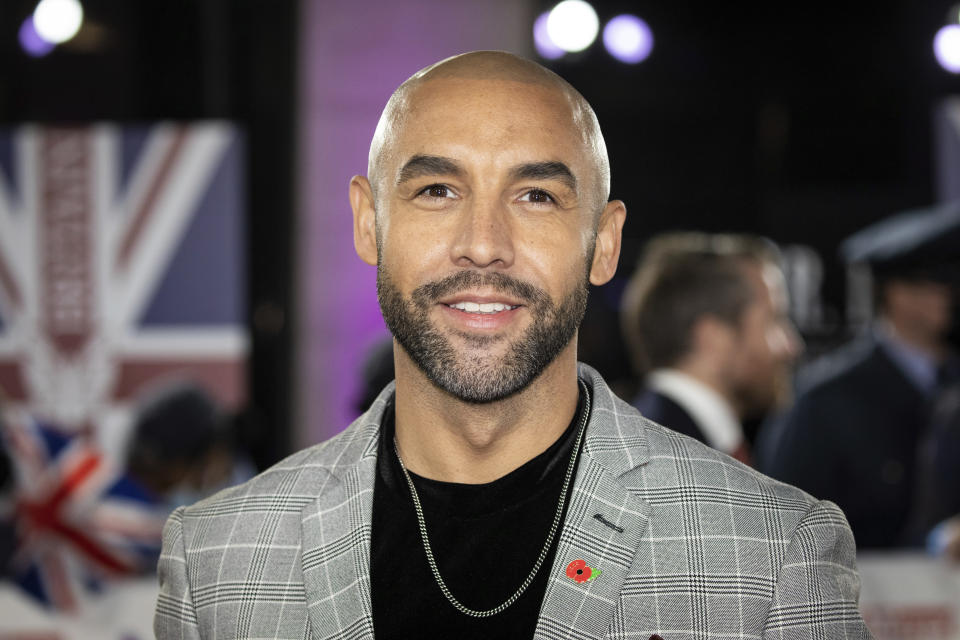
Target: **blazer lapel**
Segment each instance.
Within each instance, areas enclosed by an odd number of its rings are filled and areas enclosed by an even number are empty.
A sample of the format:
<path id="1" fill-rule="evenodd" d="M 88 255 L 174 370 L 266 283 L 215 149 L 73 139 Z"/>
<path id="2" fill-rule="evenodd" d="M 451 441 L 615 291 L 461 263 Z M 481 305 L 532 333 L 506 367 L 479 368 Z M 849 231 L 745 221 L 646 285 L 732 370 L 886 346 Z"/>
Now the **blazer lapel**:
<path id="1" fill-rule="evenodd" d="M 610 626 L 623 583 L 630 570 L 640 540 L 648 526 L 649 504 L 633 496 L 601 465 L 585 454 L 580 463 L 571 503 L 568 510 L 541 610 L 535 638 L 602 638 Z"/>
<path id="2" fill-rule="evenodd" d="M 301 560 L 309 619 L 313 638 L 374 639 L 370 585 L 370 558 L 373 479 L 377 458 L 364 459 L 344 474 L 335 490 L 327 490 L 304 511 L 301 524 L 302 550 Z"/>
<path id="3" fill-rule="evenodd" d="M 647 565 L 650 548 L 640 542 L 648 533 L 651 505 L 626 489 L 627 475 L 640 473 L 649 458 L 645 424 L 635 411 L 612 393 L 597 372 L 588 366 L 579 364 L 579 375 L 591 388 L 591 413 L 571 499 L 548 584 L 535 637 L 543 639 L 570 638 L 603 638 L 611 627 L 624 582 L 633 567 Z M 585 573 L 576 574 L 581 563 L 590 569 L 590 579 L 583 581 Z"/>

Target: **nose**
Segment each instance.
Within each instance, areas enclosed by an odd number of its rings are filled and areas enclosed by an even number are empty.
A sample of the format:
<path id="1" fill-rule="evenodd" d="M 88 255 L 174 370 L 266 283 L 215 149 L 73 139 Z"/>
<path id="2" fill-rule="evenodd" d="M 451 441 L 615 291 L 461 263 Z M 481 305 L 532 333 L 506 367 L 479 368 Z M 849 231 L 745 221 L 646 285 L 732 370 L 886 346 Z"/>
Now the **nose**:
<path id="1" fill-rule="evenodd" d="M 476 200 L 458 213 L 453 240 L 451 244 L 451 260 L 459 267 L 496 268 L 506 268 L 514 263 L 514 243 L 512 222 L 510 213 L 504 205 L 497 200 L 485 201 Z"/>

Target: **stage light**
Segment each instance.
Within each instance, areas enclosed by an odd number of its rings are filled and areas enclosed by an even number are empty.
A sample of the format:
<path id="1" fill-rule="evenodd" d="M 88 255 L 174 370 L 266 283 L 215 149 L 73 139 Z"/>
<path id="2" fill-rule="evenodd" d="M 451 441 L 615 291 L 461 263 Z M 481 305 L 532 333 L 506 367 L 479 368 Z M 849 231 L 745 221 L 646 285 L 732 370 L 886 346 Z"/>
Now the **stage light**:
<path id="1" fill-rule="evenodd" d="M 641 62 L 649 56 L 653 47 L 653 37 L 652 32 L 646 22 L 634 15 L 622 14 L 611 19 L 606 25 L 603 32 L 603 42 L 609 53 L 620 61 L 633 64 Z"/>
<path id="2" fill-rule="evenodd" d="M 940 65 L 946 70 L 952 73 L 960 73 L 960 24 L 951 24 L 941 28 L 937 33 L 935 37 L 933 46 L 935 55 Z"/>
<path id="3" fill-rule="evenodd" d="M 68 41 L 78 32 L 83 20 L 83 8 L 78 0 L 41 0 L 34 11 L 33 16 L 33 24 L 40 37 L 53 44 L 58 44 Z"/>
<path id="4" fill-rule="evenodd" d="M 578 52 L 587 48 L 595 39 L 599 30 L 599 20 L 595 11 L 590 4 L 582 0 L 565 0 L 558 4 L 550 11 L 547 21 L 547 32 L 551 41 L 566 52 Z"/>
<path id="5" fill-rule="evenodd" d="M 26 53 L 32 57 L 41 57 L 46 55 L 55 48 L 55 45 L 42 38 L 37 32 L 34 26 L 32 16 L 28 16 L 24 21 L 21 26 L 18 33 L 18 38 L 22 48 Z"/>
<path id="6" fill-rule="evenodd" d="M 558 59 L 564 55 L 565 51 L 561 48 L 551 39 L 547 30 L 547 21 L 549 16 L 549 12 L 544 12 L 535 21 L 533 27 L 534 43 L 537 51 L 541 57 L 550 60 Z"/>

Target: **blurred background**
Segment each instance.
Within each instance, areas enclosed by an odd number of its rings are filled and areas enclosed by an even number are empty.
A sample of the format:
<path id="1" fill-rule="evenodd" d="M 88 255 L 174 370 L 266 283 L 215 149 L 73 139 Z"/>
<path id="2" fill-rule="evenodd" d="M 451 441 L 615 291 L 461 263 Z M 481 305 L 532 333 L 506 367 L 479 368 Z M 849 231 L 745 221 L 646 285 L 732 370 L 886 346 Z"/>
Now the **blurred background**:
<path id="1" fill-rule="evenodd" d="M 536 60 L 570 81 L 595 108 L 604 132 L 612 166 L 612 195 L 628 204 L 621 268 L 613 282 L 593 292 L 581 336 L 581 354 L 627 399 L 639 388 L 618 329 L 621 295 L 647 240 L 664 231 L 744 232 L 766 236 L 781 245 L 793 321 L 806 343 L 803 359 L 810 360 L 855 336 L 871 319 L 870 284 L 842 261 L 837 248 L 853 232 L 900 211 L 960 200 L 960 9 L 952 0 L 822 3 L 623 2 L 595 0 L 549 22 L 556 2 L 505 0 L 310 1 L 202 0 L 6 0 L 0 3 L 0 402 L 7 431 L 0 508 L 0 562 L 11 576 L 0 591 L 0 638 L 28 632 L 58 637 L 149 637 L 154 592 L 149 575 L 123 594 L 140 602 L 118 607 L 107 576 L 138 575 L 156 559 L 152 536 L 169 509 L 250 476 L 295 450 L 336 434 L 357 416 L 376 374 L 377 349 L 387 335 L 376 302 L 374 269 L 355 258 L 347 193 L 349 176 L 365 172 L 367 148 L 380 112 L 393 89 L 421 66 L 472 49 L 504 49 Z M 862 567 L 878 638 L 960 638 L 960 578 L 954 568 L 889 555 Z M 24 518 L 40 529 L 68 501 L 92 500 L 108 509 L 95 520 L 110 523 L 102 537 L 78 525 L 47 543 L 23 544 Z M 911 583 L 908 597 L 887 586 Z M 751 439 L 763 417 L 744 427 Z"/>

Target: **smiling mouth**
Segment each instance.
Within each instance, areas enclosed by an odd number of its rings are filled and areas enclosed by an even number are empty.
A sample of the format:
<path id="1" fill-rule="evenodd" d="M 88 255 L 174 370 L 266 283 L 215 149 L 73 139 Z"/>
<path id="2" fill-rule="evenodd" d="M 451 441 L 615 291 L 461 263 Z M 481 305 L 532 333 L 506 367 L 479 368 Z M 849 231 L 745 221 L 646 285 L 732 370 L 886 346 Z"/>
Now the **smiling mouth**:
<path id="1" fill-rule="evenodd" d="M 447 304 L 448 307 L 468 313 L 485 314 L 493 314 L 516 309 L 520 305 L 509 305 L 497 302 L 491 303 L 463 302 L 459 302 L 451 304 Z"/>

